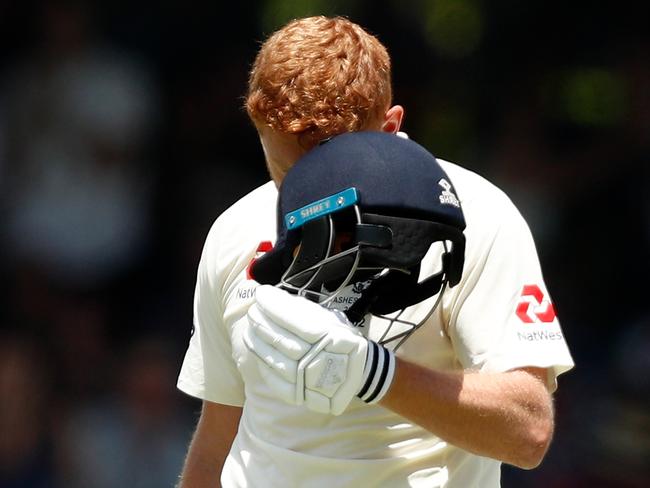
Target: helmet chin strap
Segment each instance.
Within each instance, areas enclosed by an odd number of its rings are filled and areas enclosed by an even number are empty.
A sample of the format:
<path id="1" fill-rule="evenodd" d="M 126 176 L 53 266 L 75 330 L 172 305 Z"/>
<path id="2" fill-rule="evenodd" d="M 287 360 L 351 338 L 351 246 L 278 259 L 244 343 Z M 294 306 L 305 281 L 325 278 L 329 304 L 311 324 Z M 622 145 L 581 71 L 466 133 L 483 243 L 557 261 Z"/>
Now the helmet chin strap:
<path id="1" fill-rule="evenodd" d="M 447 244 L 443 240 L 442 269 L 418 282 L 420 268 L 419 264 L 406 272 L 400 269 L 391 268 L 371 282 L 366 291 L 346 312 L 351 321 L 358 322 L 368 313 L 378 316 L 385 316 L 404 309 L 421 302 L 441 292 L 449 281 L 448 271 L 450 266 L 448 259 L 449 251 Z"/>

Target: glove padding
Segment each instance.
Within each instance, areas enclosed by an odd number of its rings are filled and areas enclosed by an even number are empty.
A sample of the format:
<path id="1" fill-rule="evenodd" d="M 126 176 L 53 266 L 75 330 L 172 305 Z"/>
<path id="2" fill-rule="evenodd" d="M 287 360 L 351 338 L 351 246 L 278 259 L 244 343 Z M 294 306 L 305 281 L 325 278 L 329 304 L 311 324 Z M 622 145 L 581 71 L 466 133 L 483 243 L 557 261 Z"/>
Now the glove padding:
<path id="1" fill-rule="evenodd" d="M 304 405 L 309 409 L 320 413 L 341 414 L 356 395 L 368 403 L 375 403 L 384 396 L 392 381 L 395 367 L 395 359 L 392 352 L 364 337 L 352 326 L 343 313 L 325 308 L 306 299 L 268 285 L 257 287 L 256 303 L 251 306 L 248 313 L 248 326 L 243 336 L 245 345 L 257 358 L 261 373 L 266 382 L 281 399 L 293 405 Z"/>

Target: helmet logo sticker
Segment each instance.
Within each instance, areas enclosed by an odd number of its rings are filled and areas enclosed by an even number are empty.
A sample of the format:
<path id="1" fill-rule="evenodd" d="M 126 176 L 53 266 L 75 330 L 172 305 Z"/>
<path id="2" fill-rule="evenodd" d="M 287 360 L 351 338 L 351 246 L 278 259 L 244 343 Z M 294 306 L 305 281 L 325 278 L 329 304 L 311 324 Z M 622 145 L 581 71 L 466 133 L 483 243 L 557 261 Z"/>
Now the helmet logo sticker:
<path id="1" fill-rule="evenodd" d="M 451 184 L 445 179 L 441 178 L 438 183 L 443 189 L 439 197 L 440 203 L 444 205 L 451 205 L 455 207 L 460 208 L 460 203 L 456 195 L 453 193 Z"/>
<path id="2" fill-rule="evenodd" d="M 352 187 L 335 194 L 311 203 L 298 209 L 288 213 L 285 216 L 285 223 L 288 229 L 294 229 L 303 225 L 307 222 L 346 208 L 357 203 L 358 199 L 356 188 Z"/>

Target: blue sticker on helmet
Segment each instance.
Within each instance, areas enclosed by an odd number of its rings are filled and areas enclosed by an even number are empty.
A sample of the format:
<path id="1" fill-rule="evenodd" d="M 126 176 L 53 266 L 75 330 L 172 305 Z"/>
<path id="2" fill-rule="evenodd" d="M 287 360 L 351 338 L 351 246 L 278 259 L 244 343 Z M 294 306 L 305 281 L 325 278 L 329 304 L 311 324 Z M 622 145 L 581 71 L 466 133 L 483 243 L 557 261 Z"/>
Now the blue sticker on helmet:
<path id="1" fill-rule="evenodd" d="M 352 187 L 330 196 L 309 204 L 299 209 L 290 212 L 285 215 L 285 224 L 289 230 L 297 228 L 309 221 L 338 211 L 357 203 L 358 199 L 356 188 Z"/>

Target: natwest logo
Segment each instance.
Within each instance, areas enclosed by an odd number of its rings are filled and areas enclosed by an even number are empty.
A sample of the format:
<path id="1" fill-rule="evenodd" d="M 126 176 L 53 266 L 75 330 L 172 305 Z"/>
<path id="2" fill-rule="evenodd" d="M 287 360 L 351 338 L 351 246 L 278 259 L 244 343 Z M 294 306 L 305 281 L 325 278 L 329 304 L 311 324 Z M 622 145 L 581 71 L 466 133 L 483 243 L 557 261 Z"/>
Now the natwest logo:
<path id="1" fill-rule="evenodd" d="M 549 323 L 554 321 L 556 317 L 556 313 L 553 304 L 545 298 L 544 294 L 540 288 L 536 285 L 525 285 L 523 288 L 520 301 L 516 308 L 516 315 L 525 323 Z"/>

